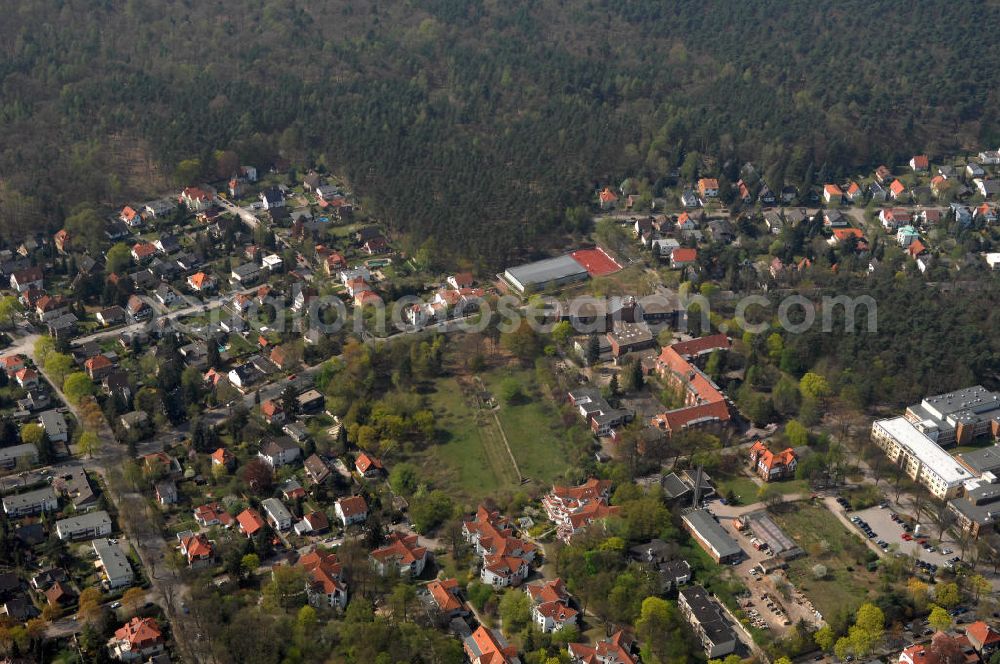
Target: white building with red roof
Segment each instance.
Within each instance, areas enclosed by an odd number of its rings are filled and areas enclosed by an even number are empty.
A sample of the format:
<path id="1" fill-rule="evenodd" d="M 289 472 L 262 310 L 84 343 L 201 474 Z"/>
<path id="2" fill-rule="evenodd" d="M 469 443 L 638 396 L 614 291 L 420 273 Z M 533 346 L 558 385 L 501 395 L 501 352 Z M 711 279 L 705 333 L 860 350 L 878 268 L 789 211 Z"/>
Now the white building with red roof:
<path id="1" fill-rule="evenodd" d="M 556 631 L 570 625 L 576 625 L 578 621 L 578 611 L 569 606 L 569 595 L 562 580 L 558 578 L 541 584 L 534 584 L 525 586 L 525 591 L 532 600 L 532 618 L 542 632 L 549 633 Z"/>
<path id="2" fill-rule="evenodd" d="M 24 355 L 18 354 L 12 354 L 0 358 L 0 364 L 8 376 L 13 376 L 18 371 L 24 368 L 26 359 Z"/>
<path id="3" fill-rule="evenodd" d="M 511 556 L 522 558 L 529 563 L 533 561 L 536 551 L 536 545 L 531 542 L 515 537 L 512 523 L 510 519 L 502 515 L 497 511 L 490 511 L 484 505 L 480 505 L 473 520 L 463 521 L 463 537 L 475 548 L 477 555 L 484 556 L 488 555 Z"/>
<path id="4" fill-rule="evenodd" d="M 135 617 L 114 632 L 114 637 L 108 641 L 107 646 L 112 657 L 120 661 L 128 662 L 143 658 L 147 658 L 158 653 L 163 652 L 166 642 L 157 622 L 154 618 L 143 618 Z"/>
<path id="5" fill-rule="evenodd" d="M 210 206 L 213 197 L 207 192 L 197 187 L 187 187 L 180 194 L 178 201 L 192 211 L 200 211 L 205 209 Z"/>
<path id="6" fill-rule="evenodd" d="M 792 448 L 787 448 L 777 453 L 771 451 L 761 440 L 757 440 L 750 448 L 749 457 L 755 473 L 766 482 L 775 481 L 793 477 L 797 466 L 797 456 Z"/>
<path id="7" fill-rule="evenodd" d="M 335 504 L 335 513 L 345 527 L 357 523 L 362 523 L 367 519 L 368 511 L 368 506 L 363 496 L 353 496 L 340 499 Z"/>
<path id="8" fill-rule="evenodd" d="M 193 516 L 195 520 L 201 527 L 206 528 L 214 526 L 230 527 L 234 521 L 233 517 L 217 502 L 212 502 L 196 507 L 193 511 Z"/>
<path id="9" fill-rule="evenodd" d="M 394 532 L 388 536 L 386 545 L 370 553 L 370 559 L 375 570 L 384 577 L 389 575 L 417 577 L 422 573 L 428 559 L 428 552 L 426 548 L 419 545 L 419 539 L 417 535 L 407 535 L 402 533 Z"/>
<path id="10" fill-rule="evenodd" d="M 557 537 L 565 542 L 569 542 L 575 534 L 594 521 L 614 515 L 618 512 L 618 508 L 608 505 L 608 499 L 610 495 L 611 481 L 591 478 L 583 484 L 575 487 L 570 487 L 555 485 L 551 491 L 542 499 L 542 503 L 550 520 L 557 525 Z"/>
<path id="11" fill-rule="evenodd" d="M 567 644 L 571 661 L 577 664 L 638 664 L 638 658 L 632 654 L 634 640 L 632 636 L 620 630 L 610 637 L 597 642 L 593 647 L 588 644 L 578 643 Z"/>
<path id="12" fill-rule="evenodd" d="M 252 508 L 248 508 L 237 516 L 237 521 L 239 525 L 239 530 L 248 537 L 252 537 L 262 530 L 266 524 L 264 520 L 258 512 Z"/>
<path id="13" fill-rule="evenodd" d="M 342 566 L 339 562 L 336 555 L 332 553 L 315 550 L 299 558 L 298 566 L 304 568 L 307 574 L 306 585 L 306 591 L 309 604 L 315 607 L 323 606 L 342 610 L 346 607 L 348 596 L 346 583 L 342 579 Z"/>
<path id="14" fill-rule="evenodd" d="M 471 612 L 459 594 L 458 580 L 452 578 L 440 579 L 436 579 L 427 584 L 426 588 L 429 600 L 440 613 L 448 618 L 467 615 Z"/>
<path id="15" fill-rule="evenodd" d="M 1000 634 L 985 622 L 980 620 L 967 625 L 965 629 L 965 634 L 974 650 L 982 657 L 984 661 L 989 660 L 993 653 L 1000 649 Z"/>
<path id="16" fill-rule="evenodd" d="M 521 664 L 516 647 L 507 643 L 503 636 L 499 631 L 480 626 L 470 635 L 464 639 L 463 646 L 466 654 L 471 664 Z"/>
<path id="17" fill-rule="evenodd" d="M 355 467 L 358 474 L 367 479 L 375 479 L 381 476 L 384 469 L 382 463 L 378 458 L 364 452 L 360 452 L 356 458 Z"/>
<path id="18" fill-rule="evenodd" d="M 185 556 L 188 562 L 188 566 L 195 569 L 211 565 L 214 560 L 214 544 L 202 533 L 188 533 L 186 534 L 178 534 L 181 554 Z"/>

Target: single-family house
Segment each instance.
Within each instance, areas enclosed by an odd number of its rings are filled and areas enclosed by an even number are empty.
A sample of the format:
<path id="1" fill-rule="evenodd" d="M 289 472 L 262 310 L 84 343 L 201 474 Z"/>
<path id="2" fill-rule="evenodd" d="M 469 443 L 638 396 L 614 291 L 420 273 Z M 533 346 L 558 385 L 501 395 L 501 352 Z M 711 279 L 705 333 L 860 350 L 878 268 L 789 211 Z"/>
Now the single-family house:
<path id="1" fill-rule="evenodd" d="M 678 247 L 673 249 L 670 255 L 670 263 L 672 268 L 679 269 L 695 263 L 697 259 L 697 249 L 685 247 Z"/>
<path id="2" fill-rule="evenodd" d="M 178 533 L 178 538 L 180 542 L 180 552 L 187 559 L 189 568 L 196 569 L 211 566 L 214 561 L 215 553 L 213 544 L 204 533 L 192 533 L 190 531 L 183 533 Z"/>
<path id="3" fill-rule="evenodd" d="M 44 286 L 44 278 L 42 268 L 38 266 L 34 266 L 14 271 L 11 274 L 9 280 L 10 287 L 18 293 L 22 293 L 30 289 L 42 290 Z"/>
<path id="4" fill-rule="evenodd" d="M 136 616 L 116 631 L 113 637 L 108 641 L 107 646 L 112 658 L 124 662 L 131 662 L 151 657 L 164 651 L 166 641 L 155 618 L 141 618 Z"/>
<path id="5" fill-rule="evenodd" d="M 718 196 L 719 188 L 719 184 L 717 178 L 700 178 L 697 183 L 698 191 L 702 197 L 709 198 L 714 198 Z"/>
<path id="6" fill-rule="evenodd" d="M 252 508 L 248 508 L 236 516 L 240 532 L 244 534 L 247 538 L 253 537 L 265 527 L 265 522 L 258 512 Z"/>
<path id="7" fill-rule="evenodd" d="M 837 184 L 826 184 L 824 187 L 823 199 L 828 204 L 838 205 L 843 202 L 844 194 L 842 189 Z"/>
<path id="8" fill-rule="evenodd" d="M 343 497 L 335 503 L 335 513 L 345 527 L 357 523 L 362 523 L 367 519 L 368 511 L 368 507 L 364 497 L 360 496 Z"/>
<path id="9" fill-rule="evenodd" d="M 347 588 L 342 577 L 342 566 L 339 562 L 336 555 L 332 553 L 315 550 L 299 558 L 298 565 L 306 571 L 306 588 L 307 600 L 310 605 L 316 607 L 328 607 L 343 610 L 346 606 L 348 597 Z"/>
<path id="10" fill-rule="evenodd" d="M 276 498 L 266 498 L 260 502 L 260 505 L 266 515 L 268 521 L 275 530 L 287 530 L 292 527 L 292 514 L 284 504 Z"/>
<path id="11" fill-rule="evenodd" d="M 927 155 L 914 155 L 909 162 L 910 169 L 916 172 L 927 172 L 929 169 L 929 159 Z"/>
<path id="12" fill-rule="evenodd" d="M 287 437 L 281 437 L 270 439 L 262 445 L 259 456 L 273 468 L 290 464 L 299 458 L 301 454 L 301 448 Z"/>
<path id="13" fill-rule="evenodd" d="M 199 272 L 188 276 L 187 281 L 188 287 L 197 292 L 202 292 L 214 290 L 216 287 L 216 281 L 214 277 L 204 272 Z"/>
<path id="14" fill-rule="evenodd" d="M 279 189 L 271 187 L 265 190 L 260 193 L 260 198 L 263 209 L 267 210 L 271 210 L 285 206 L 285 199 L 283 194 Z"/>
<path id="15" fill-rule="evenodd" d="M 84 363 L 84 368 L 89 377 L 93 380 L 97 381 L 101 380 L 115 369 L 115 365 L 109 357 L 103 353 L 88 358 Z"/>
<path id="16" fill-rule="evenodd" d="M 285 420 L 285 413 L 280 403 L 272 399 L 268 399 L 262 403 L 260 408 L 262 416 L 267 424 L 282 424 Z"/>
<path id="17" fill-rule="evenodd" d="M 179 199 L 179 203 L 184 204 L 190 211 L 199 211 L 207 209 L 211 204 L 212 196 L 207 192 L 197 187 L 187 187 L 181 193 Z"/>
<path id="18" fill-rule="evenodd" d="M 370 455 L 366 452 L 360 452 L 357 457 L 355 463 L 355 468 L 359 475 L 367 479 L 375 479 L 381 476 L 384 471 L 381 461 L 376 457 Z"/>

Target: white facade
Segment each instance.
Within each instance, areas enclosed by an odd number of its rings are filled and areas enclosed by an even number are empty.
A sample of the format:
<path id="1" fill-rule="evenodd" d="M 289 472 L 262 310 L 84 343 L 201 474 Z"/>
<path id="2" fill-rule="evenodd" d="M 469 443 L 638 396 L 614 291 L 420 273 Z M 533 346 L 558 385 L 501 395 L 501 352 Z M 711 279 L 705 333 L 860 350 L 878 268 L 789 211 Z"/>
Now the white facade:
<path id="1" fill-rule="evenodd" d="M 921 483 L 937 498 L 947 500 L 956 497 L 965 481 L 973 479 L 972 475 L 934 441 L 903 416 L 875 421 L 872 426 L 871 438 L 885 453 L 888 458 L 905 470 L 912 479 Z"/>

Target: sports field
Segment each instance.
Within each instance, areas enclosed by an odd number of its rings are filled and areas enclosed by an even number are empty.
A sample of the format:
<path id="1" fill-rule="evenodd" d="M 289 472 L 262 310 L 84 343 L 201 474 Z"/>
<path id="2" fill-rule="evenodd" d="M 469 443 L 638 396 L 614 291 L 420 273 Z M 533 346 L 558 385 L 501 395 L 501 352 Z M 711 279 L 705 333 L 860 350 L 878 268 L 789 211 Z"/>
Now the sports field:
<path id="1" fill-rule="evenodd" d="M 600 248 L 593 249 L 582 249 L 570 253 L 570 256 L 584 267 L 591 277 L 599 277 L 614 273 L 623 268 L 618 263 Z"/>

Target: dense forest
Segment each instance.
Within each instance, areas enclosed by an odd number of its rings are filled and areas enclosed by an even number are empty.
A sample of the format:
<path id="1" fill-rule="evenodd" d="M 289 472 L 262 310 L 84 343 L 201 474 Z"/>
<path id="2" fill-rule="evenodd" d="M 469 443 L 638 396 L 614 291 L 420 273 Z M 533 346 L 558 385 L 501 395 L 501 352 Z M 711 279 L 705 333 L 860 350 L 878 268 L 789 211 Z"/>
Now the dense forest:
<path id="1" fill-rule="evenodd" d="M 913 154 L 993 146 L 1000 140 L 997 100 L 1000 57 L 994 48 L 973 49 L 978 27 L 1000 23 L 1000 8 L 995 3 L 787 2 L 776 0 L 753 2 L 626 0 L 425 0 L 417 2 L 250 0 L 238 4 L 181 0 L 25 0 L 6 7 L 0 31 L 0 227 L 9 239 L 41 225 L 54 229 L 81 201 L 115 205 L 163 188 L 221 176 L 219 163 L 312 164 L 345 174 L 377 214 L 396 230 L 430 241 L 448 259 L 462 254 L 491 269 L 572 227 L 562 213 L 604 179 L 638 174 L 659 183 L 695 151 L 710 165 L 753 159 L 773 178 L 794 180 L 825 163 L 829 174 Z"/>

